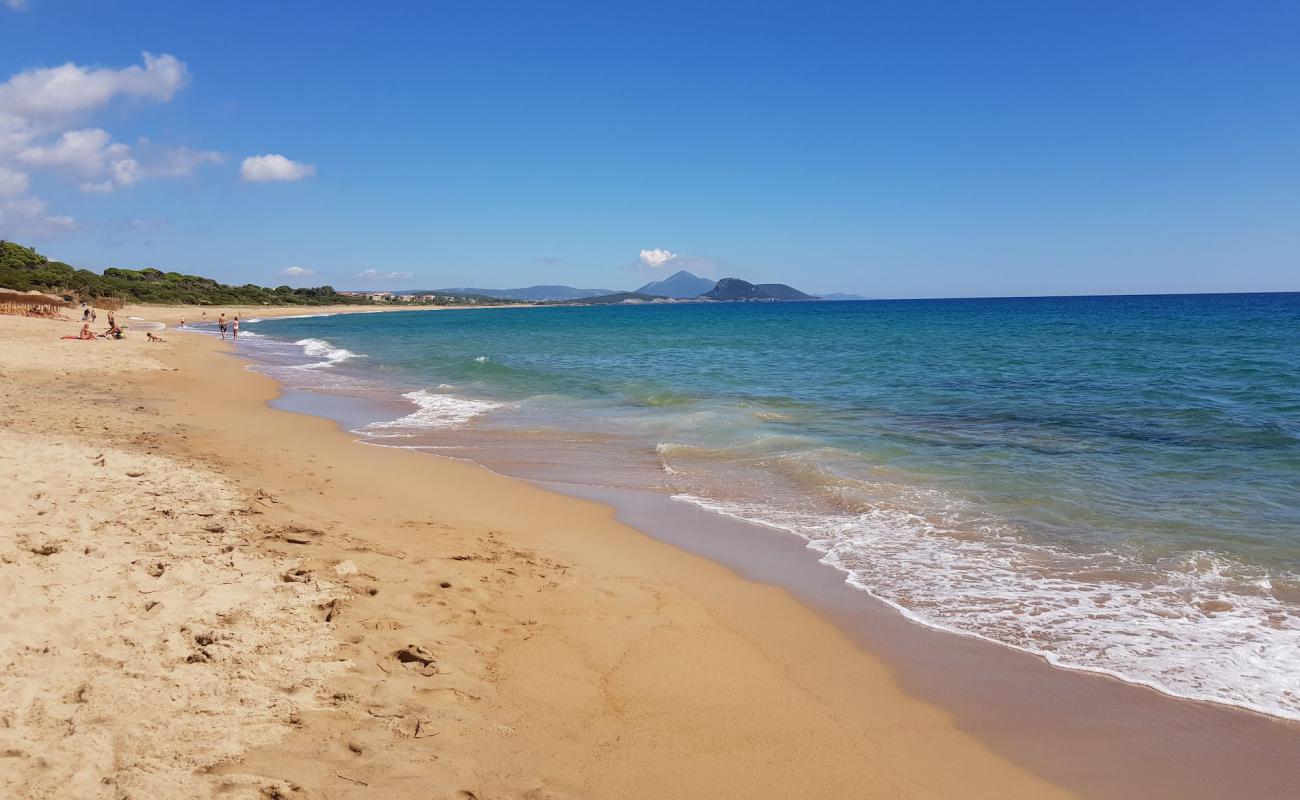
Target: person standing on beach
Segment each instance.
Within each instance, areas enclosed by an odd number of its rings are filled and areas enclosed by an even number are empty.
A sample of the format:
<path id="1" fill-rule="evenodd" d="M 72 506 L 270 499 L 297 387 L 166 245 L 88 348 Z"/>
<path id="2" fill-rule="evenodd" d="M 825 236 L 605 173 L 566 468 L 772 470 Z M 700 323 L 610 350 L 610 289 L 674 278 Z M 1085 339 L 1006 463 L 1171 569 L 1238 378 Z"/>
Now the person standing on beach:
<path id="1" fill-rule="evenodd" d="M 233 320 L 232 331 L 232 338 L 237 338 L 239 330 L 239 317 L 235 316 Z"/>
<path id="2" fill-rule="evenodd" d="M 222 339 L 226 339 L 227 324 L 224 312 L 219 317 L 218 323 L 220 334 Z"/>

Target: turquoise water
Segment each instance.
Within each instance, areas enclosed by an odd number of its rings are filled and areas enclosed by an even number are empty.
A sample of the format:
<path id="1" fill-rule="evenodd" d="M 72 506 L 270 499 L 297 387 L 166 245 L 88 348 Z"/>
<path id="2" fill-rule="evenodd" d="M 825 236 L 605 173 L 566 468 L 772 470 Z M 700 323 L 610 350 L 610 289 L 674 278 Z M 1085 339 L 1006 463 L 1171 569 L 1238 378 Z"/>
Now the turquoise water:
<path id="1" fill-rule="evenodd" d="M 460 449 L 490 461 L 514 447 L 527 474 L 653 488 L 717 511 L 779 527 L 802 537 L 852 582 L 922 622 L 1037 652 L 1064 666 L 1103 671 L 1172 692 L 1300 719 L 1300 294 L 1276 294 L 558 308 L 357 315 L 265 321 L 245 326 L 261 336 L 240 343 L 296 387 L 363 395 L 406 396 L 413 404 L 408 416 L 373 421 L 362 433 L 399 446 Z"/>

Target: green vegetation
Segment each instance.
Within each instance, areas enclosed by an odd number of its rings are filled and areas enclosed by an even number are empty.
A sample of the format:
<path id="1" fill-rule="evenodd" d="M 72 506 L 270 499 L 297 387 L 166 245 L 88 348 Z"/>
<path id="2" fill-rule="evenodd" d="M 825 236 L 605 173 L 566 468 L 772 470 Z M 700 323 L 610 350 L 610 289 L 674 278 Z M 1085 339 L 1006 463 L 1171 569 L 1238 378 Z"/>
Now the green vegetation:
<path id="1" fill-rule="evenodd" d="M 306 288 L 277 287 L 273 289 L 252 284 L 229 286 L 208 278 L 149 268 L 139 270 L 108 268 L 100 274 L 49 259 L 30 248 L 0 239 L 0 287 L 26 291 L 34 289 L 79 300 L 113 299 L 129 303 L 220 305 L 302 305 L 371 304 L 370 298 L 341 295 L 329 286 Z"/>

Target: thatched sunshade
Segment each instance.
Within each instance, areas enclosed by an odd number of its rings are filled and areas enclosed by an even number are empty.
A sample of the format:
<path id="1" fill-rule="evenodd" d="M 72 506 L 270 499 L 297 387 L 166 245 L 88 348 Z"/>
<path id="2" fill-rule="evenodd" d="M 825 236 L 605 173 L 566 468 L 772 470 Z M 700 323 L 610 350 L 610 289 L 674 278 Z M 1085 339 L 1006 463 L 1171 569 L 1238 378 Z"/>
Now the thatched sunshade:
<path id="1" fill-rule="evenodd" d="M 23 314 L 34 312 L 42 314 L 57 315 L 61 309 L 70 307 L 74 305 L 71 301 L 67 301 L 58 296 L 46 294 L 37 290 L 25 292 L 0 287 L 0 313 Z"/>

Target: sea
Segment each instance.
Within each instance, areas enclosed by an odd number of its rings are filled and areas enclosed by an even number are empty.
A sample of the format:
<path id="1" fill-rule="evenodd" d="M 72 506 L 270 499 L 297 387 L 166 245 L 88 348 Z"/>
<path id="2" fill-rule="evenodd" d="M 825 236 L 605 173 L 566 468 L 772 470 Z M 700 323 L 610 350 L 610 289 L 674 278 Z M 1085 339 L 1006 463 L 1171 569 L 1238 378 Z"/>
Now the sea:
<path id="1" fill-rule="evenodd" d="M 245 321 L 237 349 L 291 391 L 336 400 L 340 420 L 365 441 L 466 459 L 527 479 L 647 491 L 789 533 L 856 587 L 925 625 L 1033 652 L 1062 667 L 1100 672 L 1173 694 L 1300 720 L 1300 293 L 712 304 L 694 303 L 370 313 Z"/>

